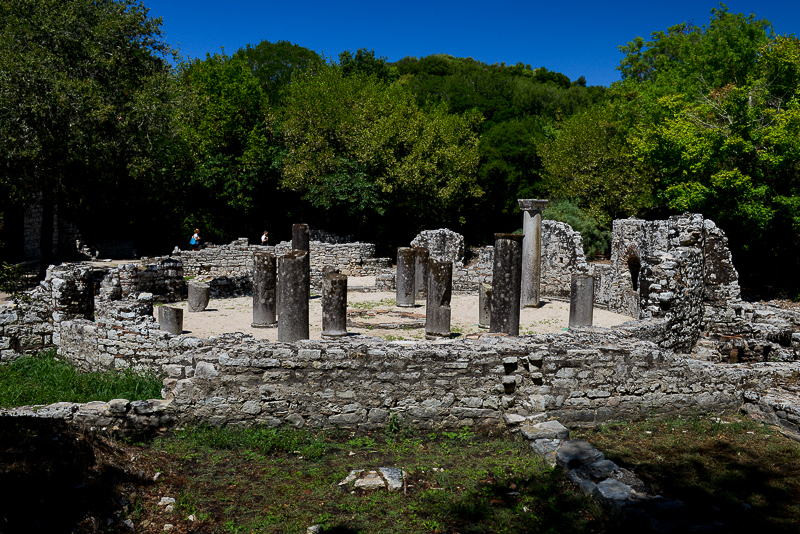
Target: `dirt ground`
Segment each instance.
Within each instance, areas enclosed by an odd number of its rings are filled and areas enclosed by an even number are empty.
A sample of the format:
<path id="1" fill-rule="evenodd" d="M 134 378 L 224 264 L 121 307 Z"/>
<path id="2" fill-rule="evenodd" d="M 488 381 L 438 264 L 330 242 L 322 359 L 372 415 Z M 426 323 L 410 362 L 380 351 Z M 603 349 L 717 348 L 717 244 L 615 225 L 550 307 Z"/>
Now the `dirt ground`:
<path id="1" fill-rule="evenodd" d="M 395 292 L 368 293 L 348 291 L 348 317 L 351 322 L 348 326 L 348 335 L 363 334 L 393 340 L 405 340 L 424 339 L 425 300 L 418 300 L 415 308 L 395 307 Z M 186 301 L 169 305 L 184 309 L 184 334 L 205 338 L 226 333 L 240 332 L 251 334 L 257 339 L 277 341 L 277 328 L 252 328 L 252 296 L 234 298 L 212 299 L 205 311 L 189 313 Z M 526 308 L 521 311 L 520 334 L 551 333 L 567 329 L 569 317 L 569 302 L 546 300 L 539 309 Z M 485 332 L 478 325 L 478 295 L 453 295 L 451 302 L 451 330 L 456 337 Z M 321 339 L 321 295 L 312 291 L 309 314 L 310 339 Z M 632 319 L 629 317 L 595 308 L 593 325 L 601 327 L 610 327 Z M 348 288 L 373 285 L 375 280 L 369 277 L 357 278 L 349 277 Z M 157 319 L 157 307 L 153 312 Z"/>

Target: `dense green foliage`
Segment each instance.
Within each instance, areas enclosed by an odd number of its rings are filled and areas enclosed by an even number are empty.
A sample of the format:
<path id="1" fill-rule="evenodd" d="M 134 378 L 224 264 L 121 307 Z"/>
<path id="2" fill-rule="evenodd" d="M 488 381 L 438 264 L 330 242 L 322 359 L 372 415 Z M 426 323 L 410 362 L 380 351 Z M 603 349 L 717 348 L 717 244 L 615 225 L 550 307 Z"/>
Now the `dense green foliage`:
<path id="1" fill-rule="evenodd" d="M 685 23 L 654 34 L 648 43 L 639 37 L 619 49 L 626 55 L 619 66 L 623 80 L 610 88 L 610 101 L 564 120 L 555 139 L 541 149 L 550 192 L 573 198 L 607 224 L 611 218 L 628 215 L 662 216 L 685 211 L 701 212 L 726 230 L 739 269 L 748 285 L 760 271 L 775 279 L 776 272 L 793 273 L 800 269 L 800 210 L 800 158 L 800 101 L 800 42 L 795 36 L 775 36 L 768 21 L 728 12 L 724 5 L 713 10 L 709 25 L 700 27 Z"/>
<path id="2" fill-rule="evenodd" d="M 57 197 L 61 216 L 74 220 L 90 238 L 100 226 L 97 220 L 113 216 L 117 238 L 129 235 L 151 191 L 159 187 L 155 171 L 160 154 L 169 146 L 171 83 L 169 68 L 163 57 L 170 55 L 170 48 L 162 39 L 160 21 L 148 18 L 144 6 L 132 0 L 1 0 L 0 5 L 0 153 L 0 194 L 3 214 L 13 205 L 41 195 L 46 215 L 52 223 L 52 207 Z M 43 233 L 42 250 L 48 260 L 47 233 Z"/>
<path id="3" fill-rule="evenodd" d="M 597 256 L 608 254 L 610 246 L 611 233 L 606 229 L 592 216 L 580 208 L 576 202 L 567 199 L 552 201 L 542 212 L 542 218 L 566 223 L 582 235 L 584 252 L 589 260 L 593 259 Z"/>
<path id="4" fill-rule="evenodd" d="M 143 253 L 186 244 L 194 227 L 206 241 L 223 242 L 269 230 L 274 239 L 285 239 L 296 221 L 378 243 L 380 254 L 389 254 L 422 229 L 444 226 L 463 233 L 474 246 L 490 242 L 494 233 L 519 227 L 518 198 L 572 199 L 557 216 L 578 226 L 590 252 L 600 253 L 614 217 L 663 217 L 686 210 L 702 212 L 729 233 L 736 263 L 745 274 L 766 258 L 787 272 L 800 268 L 800 188 L 797 177 L 800 158 L 800 41 L 794 36 L 775 36 L 768 21 L 715 8 L 707 25 L 682 23 L 621 45 L 620 81 L 605 89 L 542 67 L 485 63 L 441 54 L 390 62 L 372 50 L 342 51 L 334 61 L 294 43 L 261 41 L 232 53 L 179 62 L 172 70 L 164 60 L 172 52 L 162 38 L 159 20 L 148 18 L 144 6 L 132 0 L 0 0 L 0 147 L 0 208 L 11 236 L 22 204 L 41 196 L 47 208 L 58 198 L 59 216 L 77 223 L 87 239 L 135 239 Z"/>
<path id="5" fill-rule="evenodd" d="M 142 400 L 161 398 L 161 378 L 153 374 L 143 374 L 132 370 L 104 373 L 83 373 L 69 364 L 56 358 L 54 351 L 32 356 L 22 357 L 9 364 L 0 366 L 0 407 L 9 407 L 31 405 L 44 405 L 59 402 L 75 402 L 108 401 L 113 399 Z"/>

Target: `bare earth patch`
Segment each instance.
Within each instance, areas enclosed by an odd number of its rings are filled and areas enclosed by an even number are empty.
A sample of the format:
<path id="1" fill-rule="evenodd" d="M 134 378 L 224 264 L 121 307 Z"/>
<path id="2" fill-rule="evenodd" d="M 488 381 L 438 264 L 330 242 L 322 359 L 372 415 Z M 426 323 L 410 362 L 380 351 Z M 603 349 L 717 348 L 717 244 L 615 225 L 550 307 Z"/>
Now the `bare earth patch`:
<path id="1" fill-rule="evenodd" d="M 348 331 L 351 335 L 362 334 L 394 340 L 401 339 L 424 339 L 425 301 L 419 300 L 414 308 L 400 307 L 395 306 L 395 292 L 368 293 L 348 292 L 348 313 L 357 326 L 349 326 Z M 186 301 L 169 305 L 184 309 L 184 333 L 203 338 L 236 332 L 251 334 L 257 339 L 277 341 L 277 328 L 252 328 L 252 296 L 221 299 L 212 299 L 205 311 L 189 313 Z M 520 335 L 557 332 L 568 328 L 569 312 L 569 303 L 546 299 L 539 309 L 526 308 L 521 311 Z M 454 295 L 451 301 L 451 330 L 455 337 L 487 332 L 478 326 L 478 295 Z M 321 339 L 321 296 L 312 292 L 309 314 L 311 339 Z M 594 310 L 594 326 L 609 327 L 631 320 L 630 317 L 599 309 Z M 348 287 L 370 286 L 372 280 L 352 278 L 348 279 Z M 414 321 L 410 314 L 418 315 L 423 322 L 423 328 L 408 328 Z M 357 310 L 370 310 L 363 314 L 351 313 Z M 381 327 L 388 323 L 397 323 L 387 327 Z"/>

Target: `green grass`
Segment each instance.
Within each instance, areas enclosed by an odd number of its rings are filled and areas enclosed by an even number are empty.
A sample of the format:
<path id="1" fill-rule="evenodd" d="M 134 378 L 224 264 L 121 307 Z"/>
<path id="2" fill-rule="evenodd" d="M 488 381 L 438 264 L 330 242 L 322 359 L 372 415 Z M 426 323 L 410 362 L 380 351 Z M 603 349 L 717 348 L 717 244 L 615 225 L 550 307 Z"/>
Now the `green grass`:
<path id="1" fill-rule="evenodd" d="M 118 372 L 103 372 L 83 373 L 68 363 L 57 359 L 54 350 L 31 356 L 24 356 L 7 365 L 0 366 L 0 407 L 49 404 L 57 402 L 74 402 L 107 401 L 117 398 L 132 400 L 143 400 L 161 397 L 162 379 L 154 374 L 144 374 L 131 370 L 125 370 Z"/>
<path id="2" fill-rule="evenodd" d="M 348 307 L 358 309 L 372 309 L 380 307 L 386 307 L 391 308 L 396 307 L 396 299 L 384 299 L 377 302 L 364 301 L 362 302 L 348 302 Z"/>
<path id="3" fill-rule="evenodd" d="M 206 523 L 195 528 L 228 533 L 262 533 L 305 532 L 309 525 L 320 524 L 328 531 L 375 533 L 422 532 L 496 533 L 501 532 L 597 532 L 608 516 L 594 501 L 577 494 L 559 469 L 552 469 L 533 454 L 524 439 L 496 430 L 478 433 L 469 428 L 449 431 L 419 432 L 395 424 L 396 432 L 361 432 L 255 428 L 251 429 L 192 427 L 142 444 L 142 454 L 152 459 L 164 474 L 157 495 L 177 494 L 176 521 L 194 513 Z M 408 473 L 405 492 L 363 491 L 337 485 L 353 469 L 375 469 L 379 467 L 399 467 Z M 142 503 L 142 510 L 153 508 Z"/>
<path id="4" fill-rule="evenodd" d="M 800 444 L 783 436 L 774 428 L 734 415 L 711 419 L 698 417 L 658 419 L 635 423 L 617 423 L 602 425 L 571 437 L 586 439 L 619 465 L 632 468 L 660 494 L 684 501 L 706 518 L 716 518 L 727 525 L 736 525 L 744 531 L 796 532 L 800 516 Z"/>

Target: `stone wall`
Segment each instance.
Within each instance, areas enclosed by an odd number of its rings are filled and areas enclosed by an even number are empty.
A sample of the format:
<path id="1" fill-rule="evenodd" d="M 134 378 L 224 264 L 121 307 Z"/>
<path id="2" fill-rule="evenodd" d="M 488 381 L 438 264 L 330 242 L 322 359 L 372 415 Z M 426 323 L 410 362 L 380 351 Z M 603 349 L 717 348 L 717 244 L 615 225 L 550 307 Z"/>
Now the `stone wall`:
<path id="1" fill-rule="evenodd" d="M 176 259 L 169 257 L 157 257 L 155 258 L 143 258 L 141 263 L 125 264 L 113 269 L 109 269 L 100 282 L 99 294 L 102 299 L 111 300 L 118 300 L 133 297 L 140 293 L 151 293 L 161 302 L 176 302 L 186 298 L 187 291 L 184 275 L 183 264 L 180 259 Z"/>
<path id="2" fill-rule="evenodd" d="M 453 263 L 454 268 L 463 264 L 465 253 L 465 249 L 463 236 L 448 229 L 440 229 L 436 230 L 426 230 L 417 235 L 411 242 L 412 247 L 428 248 L 430 258 L 439 261 L 449 261 Z"/>
<path id="3" fill-rule="evenodd" d="M 134 405 L 122 401 L 90 407 L 64 406 L 50 410 L 68 417 L 85 412 L 81 420 L 122 420 L 123 426 L 140 421 L 183 421 L 238 425 L 261 423 L 377 429 L 393 418 L 421 428 L 446 428 L 554 417 L 571 426 L 621 419 L 637 419 L 656 414 L 709 413 L 738 408 L 748 391 L 765 391 L 796 380 L 796 367 L 777 364 L 723 365 L 675 354 L 669 347 L 672 305 L 667 311 L 655 303 L 651 318 L 608 331 L 580 329 L 565 333 L 516 337 L 485 335 L 479 339 L 389 342 L 364 336 L 340 341 L 304 341 L 292 344 L 257 341 L 245 334 L 227 334 L 207 340 L 162 332 L 152 316 L 154 296 L 142 292 L 134 299 L 92 301 L 92 270 L 86 265 L 51 267 L 47 279 L 34 293 L 36 297 L 26 309 L 3 308 L 3 360 L 16 357 L 27 316 L 32 328 L 48 328 L 59 353 L 85 370 L 126 369 L 152 370 L 166 374 L 163 394 L 166 400 Z M 698 279 L 684 273 L 701 267 L 694 257 L 684 257 L 687 247 L 677 247 L 668 254 L 654 254 L 660 261 L 647 260 L 652 269 L 641 276 L 651 296 L 670 292 L 695 300 L 696 286 L 651 288 L 668 269 L 675 269 L 675 278 Z M 751 315 L 766 325 L 791 318 L 794 326 L 800 323 L 800 315 L 789 313 L 767 313 L 755 307 Z M 800 336 L 795 340 L 790 327 L 789 348 L 800 349 Z M 642 331 L 649 331 L 655 342 L 643 341 Z M 141 411 L 153 408 L 149 418 Z"/>
<path id="4" fill-rule="evenodd" d="M 32 260 L 39 259 L 40 253 L 42 218 L 41 193 L 36 196 L 35 202 L 26 206 L 23 215 L 23 252 L 25 260 Z M 59 235 L 59 229 L 57 212 L 57 208 L 54 206 L 53 223 L 53 244 L 52 253 L 54 256 L 58 253 Z"/>
<path id="5" fill-rule="evenodd" d="M 186 350 L 202 345 L 205 341 L 186 335 L 176 336 L 162 331 L 153 316 L 153 297 L 149 294 L 142 294 L 134 301 L 108 301 L 98 308 L 98 314 L 95 321 L 79 320 L 62 321 L 58 326 L 54 339 L 58 346 L 58 353 L 71 361 L 84 371 L 101 371 L 127 369 L 148 370 L 165 373 L 169 366 L 180 361 L 181 356 Z"/>
<path id="6" fill-rule="evenodd" d="M 317 231 L 311 233 L 329 241 L 310 241 L 310 260 L 312 287 L 321 288 L 321 276 L 322 268 L 327 265 L 332 266 L 348 276 L 373 276 L 384 273 L 385 269 L 391 268 L 391 261 L 387 258 L 375 258 L 375 244 L 356 242 L 340 243 L 341 238 L 323 232 Z M 227 245 L 217 246 L 212 245 L 198 251 L 180 251 L 180 256 L 186 276 L 207 277 L 225 277 L 252 276 L 253 254 L 256 250 L 266 250 L 278 256 L 288 253 L 291 249 L 291 242 L 285 241 L 273 246 L 249 245 L 246 238 L 242 238 Z"/>
<path id="7" fill-rule="evenodd" d="M 568 225 L 557 221 L 542 220 L 542 248 L 541 289 L 542 295 L 569 300 L 571 273 L 587 273 L 589 266 L 583 253 L 581 236 Z M 462 292 L 477 292 L 480 283 L 492 284 L 492 277 L 494 246 L 488 246 L 472 251 L 472 256 L 477 255 L 477 260 L 465 266 L 460 262 L 454 264 L 453 283 L 454 290 Z M 433 242 L 436 246 L 443 247 L 440 230 L 435 239 L 428 238 L 427 242 Z M 420 238 L 424 232 L 411 243 L 425 243 L 426 241 Z M 457 245 L 450 245 L 448 249 L 457 250 Z M 463 239 L 461 239 L 461 257 L 463 257 Z"/>
<path id="8" fill-rule="evenodd" d="M 419 428 L 438 428 L 501 423 L 515 415 L 514 420 L 554 417 L 571 426 L 621 419 L 641 419 L 655 414 L 708 413 L 737 409 L 747 389 L 772 387 L 777 381 L 770 367 L 721 366 L 682 357 L 653 345 L 622 334 L 557 334 L 517 338 L 491 337 L 440 344 L 425 342 L 392 343 L 370 338 L 344 342 L 312 341 L 290 344 L 262 342 L 241 334 L 224 335 L 214 340 L 204 341 L 121 325 L 76 320 L 63 324 L 61 353 L 88 368 L 151 366 L 166 372 L 164 395 L 171 403 L 177 420 L 221 425 L 284 424 L 375 429 L 384 425 L 393 417 Z M 123 347 L 140 347 L 136 353 L 126 354 Z M 117 327 L 117 339 L 103 337 Z M 104 340 L 90 347 L 90 339 Z"/>
<path id="9" fill-rule="evenodd" d="M 0 307 L 0 362 L 7 363 L 24 354 L 33 353 L 56 346 L 58 342 L 57 330 L 60 322 L 80 318 L 90 320 L 94 319 L 94 282 L 91 268 L 84 265 L 49 266 L 45 279 L 34 289 L 26 293 L 24 298 L 16 298 L 10 303 Z"/>

